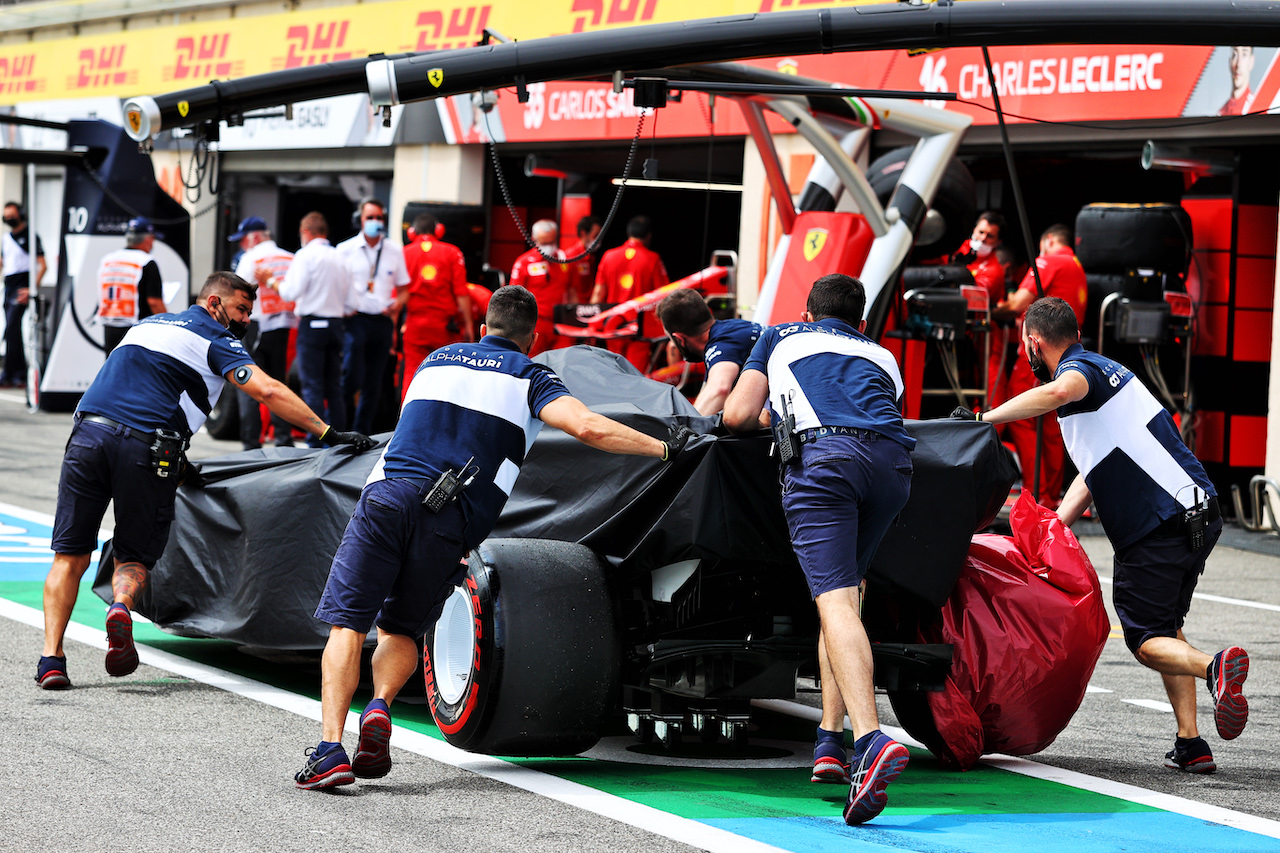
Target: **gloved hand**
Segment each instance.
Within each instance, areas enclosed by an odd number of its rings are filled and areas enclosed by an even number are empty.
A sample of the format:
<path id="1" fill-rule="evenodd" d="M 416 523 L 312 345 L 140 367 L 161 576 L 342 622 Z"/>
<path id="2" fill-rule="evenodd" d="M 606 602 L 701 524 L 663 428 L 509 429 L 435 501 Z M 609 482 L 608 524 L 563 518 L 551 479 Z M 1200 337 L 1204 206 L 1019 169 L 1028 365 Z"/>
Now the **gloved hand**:
<path id="1" fill-rule="evenodd" d="M 665 449 L 662 461 L 666 462 L 676 457 L 697 433 L 684 426 L 672 427 L 668 438 L 664 441 Z"/>
<path id="2" fill-rule="evenodd" d="M 186 458 L 184 453 L 181 462 L 181 467 L 178 481 L 178 485 L 199 489 L 203 488 L 206 484 L 202 474 L 200 465 L 192 462 Z"/>
<path id="3" fill-rule="evenodd" d="M 982 416 L 981 412 L 975 412 L 963 406 L 957 406 L 950 415 L 950 418 L 958 420 L 969 421 L 982 421 Z"/>
<path id="4" fill-rule="evenodd" d="M 365 435 L 353 431 L 347 432 L 334 430 L 330 425 L 320 437 L 320 441 L 333 445 L 351 445 L 359 452 L 367 451 L 376 445 L 376 441 Z"/>

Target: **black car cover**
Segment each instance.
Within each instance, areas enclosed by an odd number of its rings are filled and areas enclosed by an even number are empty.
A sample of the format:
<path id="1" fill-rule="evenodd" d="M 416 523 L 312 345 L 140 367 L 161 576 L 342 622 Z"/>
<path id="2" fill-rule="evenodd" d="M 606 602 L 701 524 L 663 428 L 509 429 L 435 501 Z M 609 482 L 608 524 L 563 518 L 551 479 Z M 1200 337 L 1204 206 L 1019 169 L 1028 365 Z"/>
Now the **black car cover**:
<path id="1" fill-rule="evenodd" d="M 787 570 L 796 569 L 780 504 L 777 466 L 767 433 L 729 437 L 715 419 L 701 417 L 675 388 L 645 378 L 620 356 L 598 348 L 580 346 L 547 352 L 537 358 L 555 369 L 574 395 L 596 411 L 660 438 L 678 423 L 700 433 L 673 463 L 597 452 L 551 427 L 542 429 L 492 535 L 577 541 L 641 571 L 700 556 L 776 562 Z M 204 489 L 179 488 L 177 512 L 168 545 L 135 609 L 170 633 L 283 649 L 323 647 L 329 627 L 313 617 L 334 553 L 364 483 L 382 451 L 382 446 L 360 455 L 345 447 L 323 451 L 269 448 L 203 461 Z M 1011 460 L 989 426 L 952 421 L 908 422 L 918 441 L 911 499 L 882 545 L 871 571 L 872 579 L 937 606 L 945 600 L 964 561 L 972 534 L 989 523 L 998 511 L 1016 474 Z M 108 547 L 93 590 L 105 600 L 111 600 Z"/>

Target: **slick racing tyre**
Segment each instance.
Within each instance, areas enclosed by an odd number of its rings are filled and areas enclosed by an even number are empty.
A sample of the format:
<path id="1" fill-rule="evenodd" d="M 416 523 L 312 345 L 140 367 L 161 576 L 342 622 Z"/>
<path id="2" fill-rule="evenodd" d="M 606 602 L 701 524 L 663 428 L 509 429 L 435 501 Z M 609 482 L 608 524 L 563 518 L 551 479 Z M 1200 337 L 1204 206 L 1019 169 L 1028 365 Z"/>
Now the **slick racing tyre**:
<path id="1" fill-rule="evenodd" d="M 424 647 L 424 671 L 428 700 L 437 725 L 451 744 L 478 753 L 525 756 L 578 754 L 592 747 L 599 739 L 606 717 L 616 702 L 621 659 L 620 632 L 606 578 L 607 565 L 590 550 L 577 544 L 543 540 L 488 540 L 470 554 L 467 577 L 448 600 Z"/>
<path id="2" fill-rule="evenodd" d="M 972 175 L 964 164 L 953 158 L 947 165 L 936 191 L 928 216 L 917 234 L 916 243 L 908 263 L 932 259 L 955 251 L 971 235 L 978 212 L 976 208 L 976 185 Z M 892 150 L 873 161 L 866 170 L 866 177 L 882 205 L 888 205 L 907 161 L 915 149 L 914 145 Z"/>

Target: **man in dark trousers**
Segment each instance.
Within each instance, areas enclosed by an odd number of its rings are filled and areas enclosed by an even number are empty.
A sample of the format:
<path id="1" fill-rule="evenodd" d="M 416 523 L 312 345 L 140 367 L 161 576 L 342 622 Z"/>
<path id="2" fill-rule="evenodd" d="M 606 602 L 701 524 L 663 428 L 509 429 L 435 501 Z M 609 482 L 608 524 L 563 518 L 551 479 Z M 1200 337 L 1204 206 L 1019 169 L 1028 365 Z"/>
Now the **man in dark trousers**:
<path id="1" fill-rule="evenodd" d="M 1022 340 L 1029 368 L 1043 383 L 984 414 L 957 409 L 953 416 L 999 424 L 1032 418 L 1056 410 L 1067 449 L 1079 472 L 1056 511 L 1065 524 L 1073 524 L 1093 500 L 1106 534 L 1114 547 L 1113 601 L 1127 645 L 1139 662 L 1161 674 L 1178 727 L 1174 747 L 1165 757 L 1166 767 L 1205 774 L 1216 769 L 1210 748 L 1198 734 L 1195 678 L 1206 679 L 1213 700 L 1215 728 L 1225 741 L 1237 737 L 1245 727 L 1249 708 L 1241 690 L 1248 673 L 1249 657 L 1244 649 L 1232 645 L 1212 657 L 1188 644 L 1182 629 L 1200 573 L 1223 528 L 1215 491 L 1202 466 L 1182 441 L 1171 416 L 1129 369 L 1108 358 L 1082 349 L 1075 307 L 1060 298 L 1047 297 L 1033 303 L 1024 314 Z"/>
<path id="2" fill-rule="evenodd" d="M 532 362 L 527 355 L 535 343 L 538 314 L 535 297 L 521 286 L 506 286 L 493 293 L 479 343 L 455 343 L 434 351 L 420 365 L 410 386 L 395 433 L 369 478 L 337 551 L 316 617 L 332 626 L 322 660 L 322 738 L 294 779 L 299 789 L 326 789 L 389 773 L 390 705 L 411 674 L 422 665 L 416 641 L 431 627 L 465 570 L 459 560 L 489 534 L 514 485 L 526 453 L 544 422 L 589 445 L 609 452 L 669 459 L 682 450 L 692 433 L 681 426 L 665 443 L 593 412 L 575 398 L 549 368 Z M 360 651 L 376 617 L 378 644 L 372 660 L 374 698 L 361 714 L 359 741 L 352 761 L 341 744 L 343 726 L 360 677 Z M 442 475 L 451 470 L 463 487 L 459 493 L 440 492 Z"/>
<path id="3" fill-rule="evenodd" d="M 240 344 L 255 296 L 254 287 L 230 272 L 215 272 L 205 281 L 196 304 L 182 313 L 151 316 L 133 327 L 110 355 L 79 404 L 62 465 L 51 545 L 56 555 L 44 586 L 45 645 L 35 679 L 44 690 L 70 687 L 62 641 L 109 502 L 115 502 L 113 601 L 106 618 L 108 645 L 105 663 L 110 676 L 132 674 L 138 663 L 130 611 L 167 543 L 184 450 L 219 398 L 224 378 L 294 424 L 324 437 L 331 443 L 350 444 L 364 451 L 374 443 L 362 434 L 335 432 L 286 387 L 257 367 Z"/>
<path id="4" fill-rule="evenodd" d="M 30 246 L 30 233 L 22 207 L 15 202 L 7 202 L 3 209 L 3 223 L 11 229 L 0 241 L 0 257 L 3 263 L 4 286 L 5 338 L 6 351 L 3 372 L 0 376 L 0 388 L 25 387 L 27 370 L 21 327 L 23 317 L 29 304 L 32 260 L 35 256 L 35 282 L 41 282 L 46 270 L 46 263 L 42 246 L 38 238 L 33 253 Z"/>
<path id="5" fill-rule="evenodd" d="M 903 380 L 893 355 L 862 334 L 866 292 L 859 280 L 835 273 L 818 279 L 813 285 L 801 321 L 772 326 L 762 333 L 725 404 L 724 423 L 734 433 L 756 429 L 767 401 L 782 464 L 782 503 L 796 554 L 818 608 L 826 657 L 853 726 L 855 741 L 844 818 L 852 826 L 879 816 L 888 801 L 884 790 L 908 764 L 908 749 L 880 731 L 874 693 L 871 647 L 860 617 L 863 581 L 879 543 L 909 496 L 914 440 L 904 428 L 901 413 Z"/>
<path id="6" fill-rule="evenodd" d="M 327 416 L 330 422 L 342 425 L 348 420 L 342 385 L 342 368 L 345 317 L 355 311 L 356 293 L 351 284 L 347 267 L 328 239 L 328 224 L 322 214 L 313 211 L 303 217 L 299 226 L 301 247 L 292 260 L 282 281 L 261 265 L 256 272 L 260 285 L 276 289 L 281 298 L 294 304 L 299 320 L 295 357 L 298 365 L 303 399 L 314 411 Z M 308 443 L 313 447 L 323 446 L 321 435 L 313 433 Z"/>

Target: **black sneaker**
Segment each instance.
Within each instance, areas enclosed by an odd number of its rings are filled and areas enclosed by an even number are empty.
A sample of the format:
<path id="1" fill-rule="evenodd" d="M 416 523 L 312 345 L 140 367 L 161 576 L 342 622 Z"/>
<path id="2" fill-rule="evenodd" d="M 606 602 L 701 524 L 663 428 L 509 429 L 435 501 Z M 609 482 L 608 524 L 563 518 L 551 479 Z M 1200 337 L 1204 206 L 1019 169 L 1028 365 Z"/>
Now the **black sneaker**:
<path id="1" fill-rule="evenodd" d="M 1219 736 L 1226 741 L 1239 737 L 1245 727 L 1248 716 L 1248 702 L 1242 694 L 1242 685 L 1248 676 L 1249 658 L 1246 651 L 1239 647 L 1230 647 L 1216 654 L 1209 666 L 1207 676 L 1208 687 L 1214 702 L 1214 719 Z"/>
<path id="2" fill-rule="evenodd" d="M 66 689 L 72 686 L 67 673 L 65 657 L 44 656 L 40 658 L 35 680 L 39 687 L 47 690 Z"/>
<path id="3" fill-rule="evenodd" d="M 844 811 L 845 822 L 850 825 L 858 825 L 878 816 L 887 804 L 886 788 L 907 766 L 909 755 L 908 749 L 881 732 L 877 731 L 864 751 L 856 757 L 851 766 L 851 786 Z"/>
<path id="4" fill-rule="evenodd" d="M 356 751 L 351 767 L 355 776 L 361 778 L 381 778 L 388 774 L 392 765 L 389 749 L 389 743 L 392 725 L 390 716 L 383 702 L 374 699 L 360 717 L 360 733 Z"/>
<path id="5" fill-rule="evenodd" d="M 308 759 L 302 770 L 295 774 L 296 787 L 303 789 L 325 789 L 354 783 L 355 779 L 348 757 L 341 744 L 335 744 L 322 753 L 319 746 L 306 749 Z"/>
<path id="6" fill-rule="evenodd" d="M 134 672 L 140 660 L 132 636 L 132 621 L 130 613 L 125 605 L 117 603 L 110 606 L 106 619 L 106 629 L 108 645 L 105 661 L 105 667 L 108 674 L 114 677 L 126 676 Z"/>
<path id="7" fill-rule="evenodd" d="M 1185 740 L 1179 737 L 1175 742 L 1174 749 L 1167 753 L 1164 760 L 1164 766 L 1171 769 L 1176 769 L 1195 774 L 1207 774 L 1216 771 L 1216 766 L 1210 748 L 1202 738 L 1196 737 Z"/>

